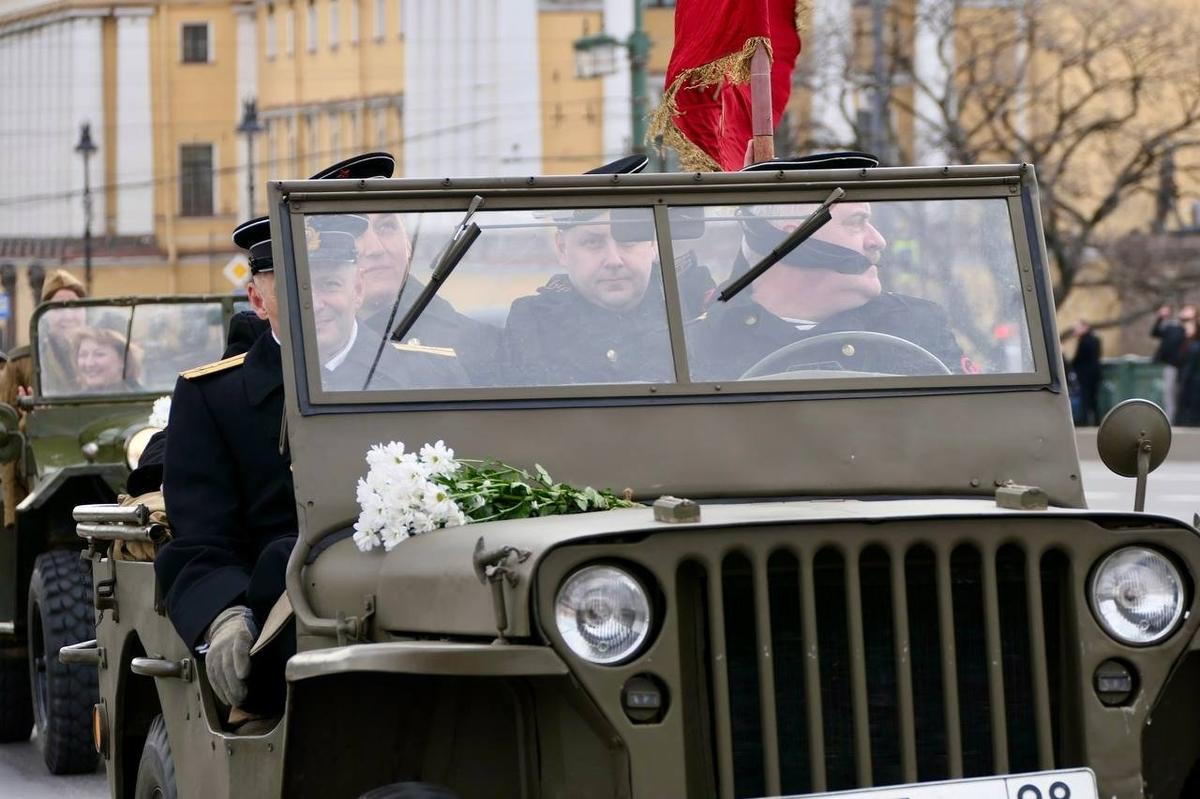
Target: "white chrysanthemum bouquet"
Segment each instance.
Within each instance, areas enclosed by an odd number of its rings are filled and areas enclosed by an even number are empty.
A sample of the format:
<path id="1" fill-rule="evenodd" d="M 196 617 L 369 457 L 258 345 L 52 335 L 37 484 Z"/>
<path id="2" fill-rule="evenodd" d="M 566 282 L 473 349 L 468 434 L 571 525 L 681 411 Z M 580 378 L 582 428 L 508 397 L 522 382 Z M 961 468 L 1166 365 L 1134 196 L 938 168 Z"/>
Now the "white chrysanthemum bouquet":
<path id="1" fill-rule="evenodd" d="M 418 453 L 407 452 L 401 442 L 374 445 L 367 454 L 368 474 L 357 483 L 357 498 L 361 513 L 354 525 L 354 541 L 363 552 L 381 547 L 389 551 L 408 537 L 472 522 L 583 512 L 633 506 L 631 501 L 617 497 L 610 490 L 578 489 L 563 483 L 555 483 L 545 469 L 536 465 L 536 475 L 499 462 L 456 459 L 453 451 L 441 441 L 424 445 Z"/>
<path id="2" fill-rule="evenodd" d="M 167 395 L 156 399 L 153 405 L 151 413 L 148 419 L 148 425 L 162 429 L 167 428 L 171 405 L 171 396 Z"/>

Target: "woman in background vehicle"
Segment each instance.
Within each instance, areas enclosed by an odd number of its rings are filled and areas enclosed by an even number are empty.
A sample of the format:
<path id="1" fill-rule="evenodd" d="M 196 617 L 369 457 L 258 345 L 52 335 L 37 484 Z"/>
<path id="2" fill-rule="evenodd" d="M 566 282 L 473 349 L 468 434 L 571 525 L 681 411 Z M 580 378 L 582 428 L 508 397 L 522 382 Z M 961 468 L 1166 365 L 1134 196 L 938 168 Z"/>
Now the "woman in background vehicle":
<path id="1" fill-rule="evenodd" d="M 88 393 L 113 393 L 139 390 L 140 362 L 136 348 L 127 353 L 127 342 L 121 334 L 104 328 L 84 328 L 72 337 L 73 358 L 76 369 L 76 377 L 81 390 Z"/>

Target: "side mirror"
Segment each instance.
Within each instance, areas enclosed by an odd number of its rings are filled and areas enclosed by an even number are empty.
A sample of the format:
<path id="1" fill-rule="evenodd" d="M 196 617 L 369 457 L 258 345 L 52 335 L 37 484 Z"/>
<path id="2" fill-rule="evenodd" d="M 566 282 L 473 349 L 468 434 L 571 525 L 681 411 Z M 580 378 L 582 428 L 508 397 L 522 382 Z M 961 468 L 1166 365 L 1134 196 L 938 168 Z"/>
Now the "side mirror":
<path id="1" fill-rule="evenodd" d="M 1170 449 L 1172 435 L 1169 421 L 1163 410 L 1153 402 L 1143 399 L 1130 399 L 1118 404 L 1107 413 L 1101 422 L 1097 434 L 1097 448 L 1102 462 L 1113 472 L 1124 477 L 1137 477 L 1134 511 L 1143 511 L 1148 474 L 1163 463 Z"/>

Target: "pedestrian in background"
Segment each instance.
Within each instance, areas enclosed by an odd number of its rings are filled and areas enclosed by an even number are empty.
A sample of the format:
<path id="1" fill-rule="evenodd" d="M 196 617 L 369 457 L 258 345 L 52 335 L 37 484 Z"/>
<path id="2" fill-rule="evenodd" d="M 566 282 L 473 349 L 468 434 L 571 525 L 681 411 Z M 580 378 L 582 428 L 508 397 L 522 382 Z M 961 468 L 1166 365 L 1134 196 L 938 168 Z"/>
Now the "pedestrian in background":
<path id="1" fill-rule="evenodd" d="M 1087 426 L 1093 426 L 1099 423 L 1098 404 L 1098 395 L 1102 374 L 1101 362 L 1102 352 L 1102 344 L 1087 322 L 1081 321 L 1074 326 L 1073 334 L 1078 339 L 1074 357 L 1071 362 L 1071 370 L 1075 375 L 1079 385 L 1082 406 L 1080 424 Z"/>
<path id="2" fill-rule="evenodd" d="M 1192 308 L 1193 316 L 1182 323 L 1184 336 L 1182 341 L 1177 392 L 1177 405 L 1176 414 L 1173 420 L 1175 424 L 1185 426 L 1200 426 L 1200 330 Z"/>
<path id="3" fill-rule="evenodd" d="M 1186 358 L 1188 340 L 1194 338 L 1197 314 L 1195 305 L 1186 305 L 1181 308 L 1177 318 L 1172 318 L 1172 310 L 1170 306 L 1164 305 L 1158 309 L 1150 335 L 1160 341 L 1153 357 L 1153 362 L 1163 364 L 1163 388 L 1164 410 L 1173 422 L 1178 422 L 1178 415 L 1180 395 L 1180 373 Z"/>

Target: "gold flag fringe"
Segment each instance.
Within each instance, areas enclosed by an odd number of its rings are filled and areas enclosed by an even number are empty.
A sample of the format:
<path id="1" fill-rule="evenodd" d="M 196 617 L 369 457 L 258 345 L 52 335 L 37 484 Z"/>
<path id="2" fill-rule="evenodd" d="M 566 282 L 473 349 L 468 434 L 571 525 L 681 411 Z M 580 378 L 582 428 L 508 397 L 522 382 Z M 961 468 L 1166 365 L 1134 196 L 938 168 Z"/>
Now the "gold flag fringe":
<path id="1" fill-rule="evenodd" d="M 766 48 L 769 57 L 773 57 L 771 42 L 767 37 L 750 37 L 740 50 L 703 65 L 686 70 L 679 74 L 665 92 L 660 103 L 651 116 L 647 134 L 648 143 L 661 136 L 663 145 L 678 151 L 683 172 L 711 172 L 722 171 L 720 165 L 705 151 L 686 137 L 673 120 L 681 114 L 677 102 L 677 94 L 685 88 L 691 89 L 717 85 L 726 80 L 734 84 L 749 82 L 751 58 L 760 44 Z M 810 8 L 810 0 L 795 0 L 795 21 L 797 32 L 801 31 Z"/>

